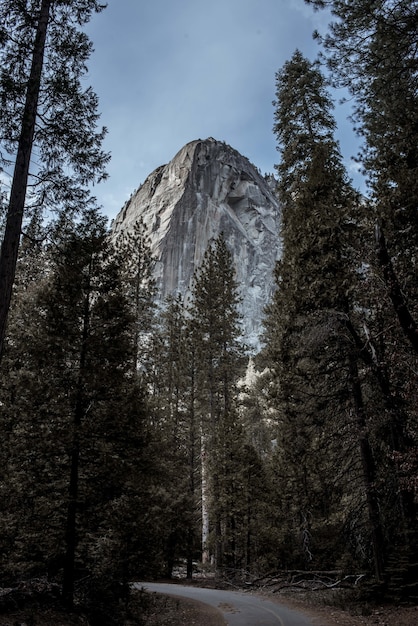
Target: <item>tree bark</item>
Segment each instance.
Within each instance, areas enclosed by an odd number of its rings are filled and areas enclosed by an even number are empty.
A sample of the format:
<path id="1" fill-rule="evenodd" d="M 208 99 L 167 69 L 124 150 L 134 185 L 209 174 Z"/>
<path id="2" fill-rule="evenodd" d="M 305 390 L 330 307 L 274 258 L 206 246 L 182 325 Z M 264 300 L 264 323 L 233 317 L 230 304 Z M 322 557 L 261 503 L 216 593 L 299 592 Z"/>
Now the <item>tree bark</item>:
<path id="1" fill-rule="evenodd" d="M 3 355 L 7 321 L 12 295 L 12 291 L 15 278 L 17 261 L 28 181 L 30 162 L 33 144 L 44 58 L 46 37 L 52 0 L 42 0 L 33 51 L 31 70 L 27 86 L 26 97 L 14 170 L 11 191 L 4 236 L 0 256 L 0 362 Z"/>
<path id="2" fill-rule="evenodd" d="M 355 343 L 358 355 L 365 365 L 369 367 L 376 379 L 381 390 L 385 408 L 390 418 L 390 438 L 388 442 L 394 452 L 404 454 L 414 448 L 414 443 L 406 431 L 407 417 L 401 401 L 393 393 L 388 370 L 382 355 L 378 356 L 377 351 L 372 347 L 370 339 L 366 342 L 359 335 L 347 315 L 346 326 Z M 399 464 L 397 461 L 393 461 L 393 469 L 397 485 L 397 497 L 399 505 L 400 521 L 398 528 L 399 536 L 403 537 L 404 544 L 410 553 L 411 530 L 415 542 L 416 530 L 416 514 L 417 508 L 413 492 L 402 487 Z"/>
<path id="3" fill-rule="evenodd" d="M 79 369 L 75 407 L 73 421 L 73 438 L 72 442 L 70 476 L 68 494 L 68 502 L 66 526 L 66 552 L 64 564 L 62 595 L 63 604 L 67 607 L 72 609 L 74 598 L 75 572 L 75 559 L 77 543 L 77 509 L 79 478 L 80 444 L 80 429 L 82 420 L 86 413 L 85 399 L 83 391 L 87 351 L 87 342 L 90 330 L 90 284 L 86 291 L 84 303 L 81 349 L 79 361 Z M 90 265 L 89 274 L 91 269 Z"/>
<path id="4" fill-rule="evenodd" d="M 190 406 L 189 455 L 189 486 L 190 500 L 193 507 L 195 502 L 195 493 L 196 489 L 195 484 L 196 454 L 195 410 L 195 400 L 194 393 L 195 385 L 194 366 L 193 364 L 192 369 L 191 391 Z M 187 534 L 187 561 L 186 576 L 189 580 L 193 578 L 193 563 L 194 541 L 194 517 L 190 510 Z M 194 353 L 192 357 L 194 363 Z"/>
<path id="5" fill-rule="evenodd" d="M 209 561 L 209 507 L 208 484 L 207 485 L 208 477 L 208 466 L 206 437 L 202 434 L 201 443 L 201 492 L 202 514 L 202 535 L 201 539 L 202 547 L 202 564 L 207 564 Z"/>
<path id="6" fill-rule="evenodd" d="M 376 236 L 377 254 L 378 260 L 383 272 L 383 276 L 388 292 L 388 294 L 392 302 L 402 330 L 404 334 L 408 339 L 416 352 L 418 353 L 418 327 L 407 306 L 406 300 L 404 296 L 387 249 L 386 243 L 382 228 L 376 224 Z"/>
<path id="7" fill-rule="evenodd" d="M 357 430 L 363 473 L 363 480 L 366 493 L 366 498 L 371 535 L 376 579 L 379 583 L 383 580 L 384 568 L 384 548 L 383 533 L 381 525 L 378 499 L 375 486 L 375 466 L 372 452 L 367 432 L 363 399 L 356 357 L 350 354 L 350 379 Z"/>
<path id="8" fill-rule="evenodd" d="M 69 495 L 67 512 L 66 533 L 66 551 L 64 565 L 64 571 L 62 591 L 62 599 L 65 606 L 70 609 L 72 608 L 74 599 L 75 567 L 75 557 L 77 540 L 76 531 L 78 489 L 79 475 L 80 442 L 79 437 L 79 428 L 81 423 L 82 409 L 79 401 L 77 404 L 74 421 L 74 431 L 71 455 L 71 463 L 69 489 Z"/>

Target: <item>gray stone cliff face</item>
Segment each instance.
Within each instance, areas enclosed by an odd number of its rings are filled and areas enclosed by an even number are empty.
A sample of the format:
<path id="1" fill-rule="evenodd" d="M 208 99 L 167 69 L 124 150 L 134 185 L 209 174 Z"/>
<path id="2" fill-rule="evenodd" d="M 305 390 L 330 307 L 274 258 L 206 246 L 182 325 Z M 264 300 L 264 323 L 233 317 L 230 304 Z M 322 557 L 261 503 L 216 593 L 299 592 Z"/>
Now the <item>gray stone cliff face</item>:
<path id="1" fill-rule="evenodd" d="M 113 236 L 130 228 L 141 217 L 147 227 L 156 264 L 155 273 L 161 300 L 178 293 L 185 295 L 189 292 L 194 272 L 199 266 L 209 243 L 222 232 L 233 257 L 237 282 L 242 299 L 243 329 L 244 341 L 257 348 L 264 306 L 270 301 L 274 287 L 273 269 L 281 252 L 279 235 L 280 221 L 280 208 L 269 184 L 249 161 L 225 143 L 210 139 L 190 142 L 181 149 L 169 164 L 156 168 L 122 209 L 112 224 Z"/>

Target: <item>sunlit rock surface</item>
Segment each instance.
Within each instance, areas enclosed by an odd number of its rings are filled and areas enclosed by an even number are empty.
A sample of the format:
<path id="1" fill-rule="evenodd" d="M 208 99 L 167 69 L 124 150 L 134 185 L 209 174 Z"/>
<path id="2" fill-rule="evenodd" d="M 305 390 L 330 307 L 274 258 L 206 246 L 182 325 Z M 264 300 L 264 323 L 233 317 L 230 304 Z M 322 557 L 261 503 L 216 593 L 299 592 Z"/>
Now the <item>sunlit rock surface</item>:
<path id="1" fill-rule="evenodd" d="M 270 301 L 274 288 L 273 269 L 281 252 L 279 236 L 280 212 L 278 203 L 268 182 L 248 160 L 226 144 L 211 138 L 190 142 L 181 149 L 169 164 L 161 166 L 151 173 L 122 209 L 112 224 L 114 235 L 131 228 L 140 216 L 146 224 L 151 240 L 153 254 L 157 261 L 155 271 L 161 301 L 171 294 L 188 294 L 194 272 L 199 266 L 210 241 L 222 232 L 233 256 L 237 281 L 242 299 L 243 329 L 244 341 L 257 350 L 264 306 Z"/>

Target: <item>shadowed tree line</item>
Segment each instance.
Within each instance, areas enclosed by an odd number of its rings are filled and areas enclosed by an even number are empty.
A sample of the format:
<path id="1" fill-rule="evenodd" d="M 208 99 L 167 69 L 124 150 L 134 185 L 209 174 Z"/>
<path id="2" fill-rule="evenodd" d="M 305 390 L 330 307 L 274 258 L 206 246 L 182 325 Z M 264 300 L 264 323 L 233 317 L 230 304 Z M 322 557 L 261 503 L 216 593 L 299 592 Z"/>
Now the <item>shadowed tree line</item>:
<path id="1" fill-rule="evenodd" d="M 39 575 L 58 585 L 65 606 L 85 601 L 103 619 L 106 604 L 122 619 L 121 599 L 128 599 L 130 580 L 173 574 L 180 563 L 191 578 L 198 562 L 221 576 L 250 579 L 278 570 L 334 570 L 367 575 L 375 590 L 394 598 L 416 597 L 418 577 L 416 494 L 418 467 L 417 428 L 417 110 L 417 2 L 310 1 L 317 9 L 330 7 L 333 19 L 325 36 L 317 34 L 323 49 L 320 62 L 309 61 L 298 51 L 277 71 L 274 130 L 278 147 L 277 192 L 282 208 L 283 255 L 276 268 L 276 293 L 266 309 L 262 351 L 250 359 L 240 338 L 239 297 L 228 240 L 222 235 L 210 243 L 186 301 L 174 295 L 160 311 L 155 308 L 154 261 L 143 222 L 115 242 L 89 193 L 88 184 L 103 178 L 108 157 L 100 149 L 105 130 L 98 130 L 97 97 L 80 86 L 92 45 L 80 29 L 102 6 L 97 3 L 44 0 L 31 3 L 0 2 L 1 101 L 0 118 L 2 168 L 15 165 L 11 193 L 1 195 L 4 218 L 0 271 L 2 346 L 0 402 L 2 468 L 0 525 L 2 586 Z M 331 86 L 343 86 L 352 92 L 356 130 L 363 138 L 360 159 L 371 191 L 365 199 L 351 187 L 335 136 Z M 35 171 L 29 166 L 34 148 L 38 156 Z"/>

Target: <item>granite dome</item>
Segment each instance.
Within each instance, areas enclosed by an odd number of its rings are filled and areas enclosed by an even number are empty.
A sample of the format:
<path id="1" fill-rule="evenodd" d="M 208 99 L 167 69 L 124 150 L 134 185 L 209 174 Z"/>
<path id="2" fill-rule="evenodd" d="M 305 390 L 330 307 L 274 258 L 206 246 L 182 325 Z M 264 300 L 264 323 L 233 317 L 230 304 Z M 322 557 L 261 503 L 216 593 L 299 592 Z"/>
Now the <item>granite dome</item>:
<path id="1" fill-rule="evenodd" d="M 245 157 L 225 143 L 209 138 L 205 140 L 195 140 L 185 145 L 168 164 L 159 167 L 151 173 L 120 211 L 112 224 L 114 236 L 132 227 L 141 216 L 147 228 L 151 241 L 152 252 L 156 260 L 155 275 L 161 301 L 169 295 L 186 294 L 190 288 L 194 272 L 199 266 L 210 241 L 222 232 L 233 257 L 237 281 L 242 299 L 243 335 L 246 342 L 256 348 L 265 305 L 270 301 L 274 287 L 273 269 L 281 252 L 279 235 L 280 219 L 280 208 L 269 182 Z"/>

